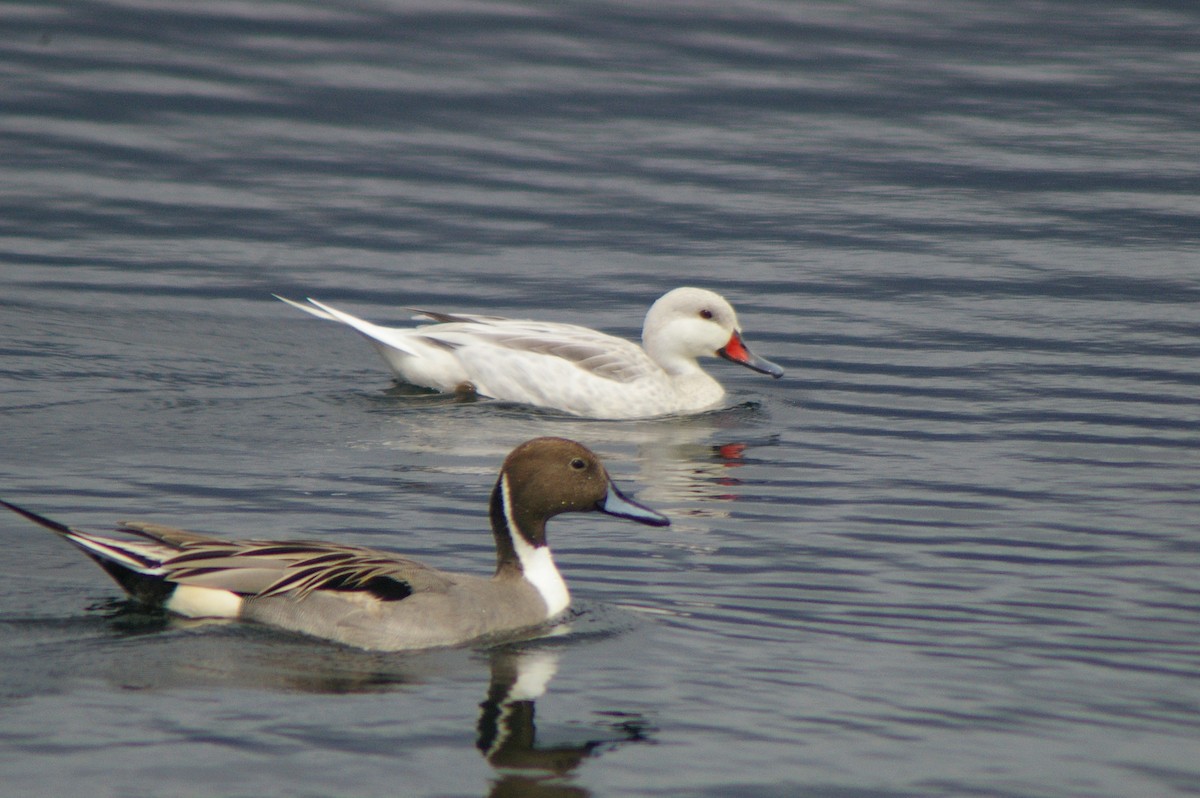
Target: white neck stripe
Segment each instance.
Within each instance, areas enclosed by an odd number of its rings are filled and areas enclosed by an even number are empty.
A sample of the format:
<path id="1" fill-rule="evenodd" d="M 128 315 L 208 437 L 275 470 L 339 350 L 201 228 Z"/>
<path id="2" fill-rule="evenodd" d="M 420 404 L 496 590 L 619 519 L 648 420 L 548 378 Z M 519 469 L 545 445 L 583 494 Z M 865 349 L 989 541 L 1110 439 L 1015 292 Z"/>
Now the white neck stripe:
<path id="1" fill-rule="evenodd" d="M 556 567 L 548 545 L 535 547 L 526 539 L 512 514 L 512 503 L 507 475 L 503 474 L 500 481 L 504 515 L 511 541 L 521 566 L 524 578 L 536 588 L 547 606 L 547 618 L 553 617 L 567 608 L 570 602 L 569 592 L 563 579 Z"/>

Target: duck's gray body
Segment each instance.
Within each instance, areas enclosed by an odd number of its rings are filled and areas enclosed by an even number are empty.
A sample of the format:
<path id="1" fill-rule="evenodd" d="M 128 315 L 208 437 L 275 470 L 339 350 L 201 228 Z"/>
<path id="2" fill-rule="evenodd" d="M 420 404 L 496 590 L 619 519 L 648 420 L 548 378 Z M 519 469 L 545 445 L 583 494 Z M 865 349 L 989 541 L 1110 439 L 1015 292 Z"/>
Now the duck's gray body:
<path id="1" fill-rule="evenodd" d="M 361 648 L 381 650 L 416 649 L 449 646 L 506 632 L 535 627 L 551 620 L 546 602 L 534 587 L 520 578 L 495 579 L 454 573 L 439 591 L 416 593 L 394 603 L 366 597 L 359 592 L 342 595 L 333 591 L 316 591 L 299 603 L 286 596 L 247 599 L 243 605 L 240 618 L 274 627 L 347 643 Z"/>
<path id="2" fill-rule="evenodd" d="M 320 541 L 226 540 L 150 523 L 124 522 L 117 538 L 79 531 L 7 502 L 0 503 L 63 536 L 99 563 L 134 599 L 184 616 L 241 619 L 368 649 L 397 650 L 449 646 L 538 626 L 565 611 L 570 596 L 546 544 L 545 523 L 562 512 L 596 510 L 653 525 L 666 525 L 668 519 L 625 498 L 614 486 L 596 456 L 580 444 L 560 438 L 539 438 L 517 447 L 506 460 L 492 495 L 490 514 L 498 564 L 491 578 L 441 571 L 391 552 Z"/>

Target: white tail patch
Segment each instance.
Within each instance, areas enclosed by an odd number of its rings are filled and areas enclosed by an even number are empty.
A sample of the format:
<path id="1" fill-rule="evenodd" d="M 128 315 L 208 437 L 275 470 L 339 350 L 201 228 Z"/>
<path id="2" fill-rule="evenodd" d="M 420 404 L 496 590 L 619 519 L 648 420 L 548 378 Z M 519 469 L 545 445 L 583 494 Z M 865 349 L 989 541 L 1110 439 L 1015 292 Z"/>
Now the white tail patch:
<path id="1" fill-rule="evenodd" d="M 163 606 L 169 611 L 186 617 L 197 618 L 238 618 L 244 601 L 239 595 L 230 591 L 189 585 L 179 584 Z"/>
<path id="2" fill-rule="evenodd" d="M 547 618 L 553 617 L 567 608 L 570 602 L 570 596 L 566 584 L 556 566 L 548 546 L 535 547 L 525 538 L 512 515 L 511 510 L 512 504 L 507 477 L 504 473 L 501 477 L 502 496 L 505 518 L 515 551 L 520 562 L 525 579 L 532 583 L 542 597 L 547 606 Z"/>

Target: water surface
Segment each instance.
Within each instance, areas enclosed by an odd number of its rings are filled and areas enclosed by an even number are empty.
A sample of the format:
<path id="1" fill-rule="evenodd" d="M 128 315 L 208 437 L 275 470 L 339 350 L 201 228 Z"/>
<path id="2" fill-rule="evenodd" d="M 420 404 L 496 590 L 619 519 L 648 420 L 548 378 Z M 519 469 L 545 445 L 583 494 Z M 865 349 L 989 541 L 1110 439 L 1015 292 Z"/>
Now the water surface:
<path id="1" fill-rule="evenodd" d="M 1126 796 L 1198 794 L 1200 363 L 1200 12 L 1180 3 L 913 3 L 703 2 L 657 9 L 624 3 L 43 3 L 0 6 L 0 343 L 1 495 L 70 523 L 100 528 L 129 516 L 230 535 L 309 536 L 400 549 L 441 566 L 486 572 L 492 563 L 485 504 L 503 454 L 533 435 L 568 435 L 597 449 L 625 488 L 675 521 L 658 531 L 594 515 L 559 519 L 550 535 L 576 601 L 570 624 L 548 639 L 494 649 L 379 656 L 230 624 L 190 624 L 128 612 L 113 584 L 86 558 L 14 516 L 2 520 L 0 780 L 13 795 L 290 795 Z M 789 371 L 779 382 L 716 360 L 710 370 L 730 389 L 727 408 L 685 419 L 599 423 L 488 402 L 459 402 L 396 387 L 372 350 L 352 333 L 298 314 L 269 295 L 313 296 L 379 322 L 407 323 L 409 306 L 569 320 L 635 338 L 650 301 L 689 282 L 722 291 L 738 308 L 748 343 Z"/>

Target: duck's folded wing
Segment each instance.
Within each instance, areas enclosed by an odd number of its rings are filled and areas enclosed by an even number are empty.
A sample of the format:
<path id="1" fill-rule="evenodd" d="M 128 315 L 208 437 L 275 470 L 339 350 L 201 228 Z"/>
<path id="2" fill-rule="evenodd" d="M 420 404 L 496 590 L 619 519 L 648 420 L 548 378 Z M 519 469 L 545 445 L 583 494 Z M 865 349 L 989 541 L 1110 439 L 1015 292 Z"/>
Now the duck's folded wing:
<path id="1" fill-rule="evenodd" d="M 412 312 L 416 314 L 414 318 L 431 320 L 440 324 L 478 324 L 489 325 L 500 323 L 511 322 L 512 320 L 506 317 L 487 315 L 454 313 L 454 314 L 410 308 Z"/>
<path id="2" fill-rule="evenodd" d="M 662 370 L 646 354 L 643 349 L 632 342 L 577 325 L 519 320 L 497 320 L 494 322 L 454 323 L 421 328 L 424 336 L 455 348 L 462 349 L 481 344 L 518 353 L 541 355 L 561 359 L 594 376 L 622 383 L 632 382 Z"/>
<path id="3" fill-rule="evenodd" d="M 363 591 L 383 600 L 398 600 L 414 593 L 445 590 L 452 582 L 450 578 L 418 562 L 379 551 L 330 543 L 278 541 L 227 541 L 209 539 L 186 547 L 162 564 L 164 577 L 177 583 L 231 591 L 247 597 L 259 598 L 286 595 L 299 599 L 317 590 Z"/>
<path id="4" fill-rule="evenodd" d="M 151 540 L 163 543 L 175 548 L 180 548 L 186 545 L 204 543 L 222 543 L 221 539 L 202 534 L 168 526 L 153 523 L 130 521 L 120 521 L 118 531 L 133 534 Z"/>

